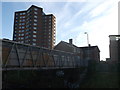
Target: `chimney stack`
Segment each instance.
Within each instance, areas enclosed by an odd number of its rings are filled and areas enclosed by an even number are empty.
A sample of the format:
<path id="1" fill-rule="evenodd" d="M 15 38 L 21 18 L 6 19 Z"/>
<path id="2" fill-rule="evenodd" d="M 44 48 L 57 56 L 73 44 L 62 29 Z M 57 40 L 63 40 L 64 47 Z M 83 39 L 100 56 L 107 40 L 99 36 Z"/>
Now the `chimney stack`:
<path id="1" fill-rule="evenodd" d="M 91 45 L 92 44 L 89 44 L 89 48 Z"/>
<path id="2" fill-rule="evenodd" d="M 69 39 L 69 43 L 72 44 L 73 42 L 73 40 L 71 39 Z"/>

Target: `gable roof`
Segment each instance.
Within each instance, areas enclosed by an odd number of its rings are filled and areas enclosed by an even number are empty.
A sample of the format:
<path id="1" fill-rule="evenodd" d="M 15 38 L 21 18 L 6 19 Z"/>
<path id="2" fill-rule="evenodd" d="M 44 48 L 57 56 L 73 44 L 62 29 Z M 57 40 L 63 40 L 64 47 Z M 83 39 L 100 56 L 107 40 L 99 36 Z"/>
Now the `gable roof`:
<path id="1" fill-rule="evenodd" d="M 54 48 L 61 44 L 64 44 L 70 47 L 72 47 L 79 48 L 73 44 L 68 43 L 64 41 L 62 41 L 58 43 Z"/>
<path id="2" fill-rule="evenodd" d="M 81 47 L 77 47 L 76 45 L 72 44 L 69 43 L 64 41 L 60 41 L 54 48 L 56 48 L 58 45 L 63 44 L 69 46 L 67 47 L 72 47 L 84 49 L 91 48 L 91 49 L 96 48 L 97 48 L 100 53 L 100 48 L 99 50 L 98 46 L 93 46 L 87 47 L 89 46 Z"/>

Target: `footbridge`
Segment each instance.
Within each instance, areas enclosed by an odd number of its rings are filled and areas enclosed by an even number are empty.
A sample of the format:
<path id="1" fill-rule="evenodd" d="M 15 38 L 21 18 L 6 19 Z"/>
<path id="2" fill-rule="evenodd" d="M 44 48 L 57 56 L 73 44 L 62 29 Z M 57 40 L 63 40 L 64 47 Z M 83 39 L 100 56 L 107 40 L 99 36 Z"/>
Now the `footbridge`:
<path id="1" fill-rule="evenodd" d="M 80 57 L 73 53 L 66 52 L 57 50 L 53 50 L 36 46 L 28 45 L 29 44 L 24 44 L 8 40 L 0 40 L 0 43 L 2 47 L 1 49 L 2 55 L 2 63 L 3 81 L 3 88 L 36 88 L 41 88 L 49 87 L 47 88 L 56 87 L 79 87 L 79 83 L 76 84 L 76 82 L 78 82 L 82 73 L 83 71 L 84 73 L 87 67 L 87 61 L 83 60 L 80 59 Z"/>

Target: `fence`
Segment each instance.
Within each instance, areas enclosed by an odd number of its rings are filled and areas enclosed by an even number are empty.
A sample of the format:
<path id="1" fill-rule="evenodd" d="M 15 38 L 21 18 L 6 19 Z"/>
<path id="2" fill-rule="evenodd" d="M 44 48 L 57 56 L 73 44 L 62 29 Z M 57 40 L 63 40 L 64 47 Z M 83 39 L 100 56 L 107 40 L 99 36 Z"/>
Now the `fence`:
<path id="1" fill-rule="evenodd" d="M 12 67 L 72 67 L 72 68 L 76 67 L 85 66 L 85 64 L 83 60 L 81 60 L 79 56 L 75 55 L 74 53 L 64 52 L 65 51 L 52 50 L 45 48 L 43 48 L 35 46 L 24 44 L 23 44 L 16 42 L 8 40 L 1 40 L 2 44 L 2 66 L 3 68 Z"/>

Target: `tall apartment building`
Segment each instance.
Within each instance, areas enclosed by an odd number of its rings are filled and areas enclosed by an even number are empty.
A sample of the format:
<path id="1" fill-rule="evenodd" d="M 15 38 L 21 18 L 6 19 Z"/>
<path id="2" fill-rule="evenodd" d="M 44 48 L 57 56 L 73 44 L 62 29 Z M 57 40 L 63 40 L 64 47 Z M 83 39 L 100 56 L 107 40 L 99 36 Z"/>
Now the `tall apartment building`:
<path id="1" fill-rule="evenodd" d="M 13 36 L 13 40 L 21 43 L 24 43 L 37 46 L 43 47 L 51 49 L 54 47 L 55 41 L 55 37 L 56 25 L 55 27 L 56 23 L 55 24 L 56 20 L 56 19 L 54 15 L 52 14 L 47 15 L 43 12 L 43 8 L 42 8 L 32 5 L 28 10 L 15 12 L 14 23 L 14 29 Z"/>

